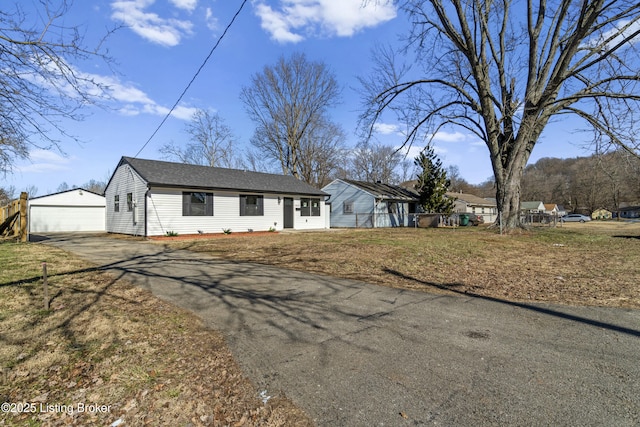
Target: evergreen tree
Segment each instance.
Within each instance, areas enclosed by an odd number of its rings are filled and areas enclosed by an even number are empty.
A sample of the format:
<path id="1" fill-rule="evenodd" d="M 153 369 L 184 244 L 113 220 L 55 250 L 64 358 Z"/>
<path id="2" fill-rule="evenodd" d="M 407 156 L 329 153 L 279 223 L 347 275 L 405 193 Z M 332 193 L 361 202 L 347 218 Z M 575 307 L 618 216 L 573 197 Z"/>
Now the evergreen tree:
<path id="1" fill-rule="evenodd" d="M 428 213 L 439 213 L 449 215 L 453 212 L 454 204 L 455 199 L 446 198 L 446 193 L 450 185 L 450 181 L 447 177 L 447 172 L 443 167 L 441 161 L 434 152 L 433 148 L 429 145 L 423 150 L 415 160 L 415 164 L 420 170 L 415 188 L 419 195 L 420 204 L 424 211 Z"/>

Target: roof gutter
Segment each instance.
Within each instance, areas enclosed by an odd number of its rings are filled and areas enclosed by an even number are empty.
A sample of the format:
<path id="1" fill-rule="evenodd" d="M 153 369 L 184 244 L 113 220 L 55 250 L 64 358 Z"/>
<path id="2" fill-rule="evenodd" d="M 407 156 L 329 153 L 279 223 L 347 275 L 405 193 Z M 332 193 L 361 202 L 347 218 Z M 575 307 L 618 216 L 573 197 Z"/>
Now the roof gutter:
<path id="1" fill-rule="evenodd" d="M 217 191 L 226 191 L 238 193 L 248 193 L 271 194 L 296 195 L 321 196 L 331 196 L 328 193 L 320 191 L 312 193 L 310 192 L 285 191 L 279 190 L 268 190 L 248 189 L 244 189 L 221 187 L 215 187 L 191 185 L 167 184 L 149 182 L 147 183 L 149 190 L 152 187 L 178 189 L 195 189 Z"/>

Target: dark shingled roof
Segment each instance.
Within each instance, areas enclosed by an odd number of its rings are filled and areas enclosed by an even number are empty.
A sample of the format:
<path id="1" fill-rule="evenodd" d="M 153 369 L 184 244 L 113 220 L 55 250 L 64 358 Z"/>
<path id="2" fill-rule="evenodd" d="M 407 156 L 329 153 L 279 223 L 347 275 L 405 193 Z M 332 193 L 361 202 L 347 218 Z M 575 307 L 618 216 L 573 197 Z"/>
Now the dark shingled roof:
<path id="1" fill-rule="evenodd" d="M 395 200 L 417 201 L 419 196 L 415 191 L 399 186 L 381 183 L 374 183 L 344 179 L 343 181 L 362 189 L 379 198 Z"/>
<path id="2" fill-rule="evenodd" d="M 295 194 L 322 196 L 329 195 L 320 190 L 292 176 L 271 174 L 232 169 L 203 166 L 126 157 L 122 157 L 119 165 L 128 164 L 151 186 L 179 187 L 184 188 L 227 190 L 247 192 Z"/>

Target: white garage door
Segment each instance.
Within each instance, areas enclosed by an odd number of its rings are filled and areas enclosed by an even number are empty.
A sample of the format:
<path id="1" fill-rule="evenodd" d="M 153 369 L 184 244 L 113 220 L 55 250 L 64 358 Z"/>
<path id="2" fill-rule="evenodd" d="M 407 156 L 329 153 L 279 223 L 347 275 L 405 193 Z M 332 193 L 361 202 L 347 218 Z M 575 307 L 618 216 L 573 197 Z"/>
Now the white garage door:
<path id="1" fill-rule="evenodd" d="M 30 211 L 30 233 L 45 232 L 84 232 L 105 231 L 105 207 L 63 206 L 40 206 L 32 205 Z"/>

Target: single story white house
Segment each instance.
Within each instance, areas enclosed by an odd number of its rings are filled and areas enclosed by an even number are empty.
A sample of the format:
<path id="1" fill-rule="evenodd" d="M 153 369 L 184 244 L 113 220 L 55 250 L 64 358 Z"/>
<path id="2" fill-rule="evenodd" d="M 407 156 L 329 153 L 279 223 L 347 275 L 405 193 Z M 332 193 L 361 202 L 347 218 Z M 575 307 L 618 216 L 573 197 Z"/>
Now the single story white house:
<path id="1" fill-rule="evenodd" d="M 454 212 L 465 213 L 472 213 L 482 217 L 485 223 L 492 223 L 496 221 L 497 217 L 497 204 L 495 199 L 488 199 L 470 194 L 458 192 L 447 192 L 446 196 L 451 199 L 455 199 L 454 208 Z"/>
<path id="2" fill-rule="evenodd" d="M 330 194 L 329 202 L 331 206 L 331 227 L 345 227 L 368 228 L 391 227 L 414 226 L 418 197 L 417 193 L 401 186 L 344 179 L 336 179 L 321 190 Z"/>
<path id="3" fill-rule="evenodd" d="M 80 188 L 33 198 L 28 200 L 28 213 L 27 213 L 29 233 L 56 232 L 92 232 L 105 231 L 106 205 L 105 197 L 87 190 Z"/>
<path id="4" fill-rule="evenodd" d="M 545 204 L 541 201 L 525 201 L 521 203 L 521 212 L 525 214 L 541 214 L 545 213 Z"/>
<path id="5" fill-rule="evenodd" d="M 325 204 L 326 193 L 290 176 L 134 158 L 122 157 L 106 187 L 106 232 L 145 236 L 160 236 L 169 233 L 187 234 L 210 233 L 258 231 L 293 229 L 318 229 L 329 228 Z"/>

